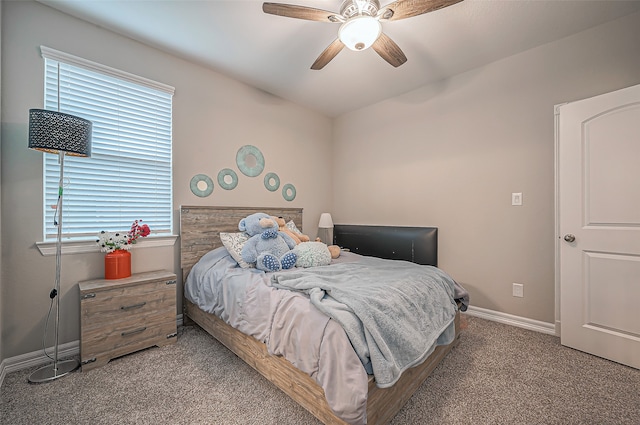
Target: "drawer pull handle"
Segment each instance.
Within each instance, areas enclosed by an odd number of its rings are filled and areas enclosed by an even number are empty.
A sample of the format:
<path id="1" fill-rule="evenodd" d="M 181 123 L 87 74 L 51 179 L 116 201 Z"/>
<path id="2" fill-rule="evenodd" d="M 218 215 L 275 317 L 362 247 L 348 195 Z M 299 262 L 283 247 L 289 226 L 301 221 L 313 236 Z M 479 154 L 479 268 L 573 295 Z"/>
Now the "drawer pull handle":
<path id="1" fill-rule="evenodd" d="M 146 302 L 143 302 L 138 304 L 127 306 L 121 306 L 121 310 L 129 310 L 144 307 L 142 306 L 146 305 Z"/>
<path id="2" fill-rule="evenodd" d="M 147 328 L 148 327 L 144 327 L 130 331 L 120 333 L 122 337 L 129 336 L 135 334 L 140 333 L 146 330 Z"/>
<path id="3" fill-rule="evenodd" d="M 96 296 L 96 294 L 94 293 L 89 293 L 84 295 L 80 298 L 83 299 L 95 298 Z"/>

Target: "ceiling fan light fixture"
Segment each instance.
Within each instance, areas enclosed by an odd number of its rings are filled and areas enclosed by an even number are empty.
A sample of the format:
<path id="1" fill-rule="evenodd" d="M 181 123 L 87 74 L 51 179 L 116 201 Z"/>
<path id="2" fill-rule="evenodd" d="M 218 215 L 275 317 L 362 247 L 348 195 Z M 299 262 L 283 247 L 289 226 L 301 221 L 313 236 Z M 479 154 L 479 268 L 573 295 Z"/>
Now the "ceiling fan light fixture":
<path id="1" fill-rule="evenodd" d="M 378 38 L 382 31 L 382 25 L 378 20 L 370 16 L 355 16 L 343 24 L 340 28 L 338 35 L 341 42 L 348 48 L 355 51 L 360 51 L 369 48 Z"/>
<path id="2" fill-rule="evenodd" d="M 379 0 L 343 0 L 339 14 L 325 10 L 305 6 L 267 2 L 263 3 L 263 11 L 269 14 L 314 21 L 338 23 L 342 24 L 338 32 L 338 36 L 320 55 L 312 65 L 310 69 L 317 70 L 322 69 L 345 47 L 355 51 L 365 50 L 372 47 L 379 56 L 392 66 L 397 67 L 405 63 L 407 58 L 401 49 L 390 37 L 383 33 L 381 21 L 396 21 L 428 13 L 458 3 L 464 0 L 396 0 L 389 3 L 381 10 Z"/>

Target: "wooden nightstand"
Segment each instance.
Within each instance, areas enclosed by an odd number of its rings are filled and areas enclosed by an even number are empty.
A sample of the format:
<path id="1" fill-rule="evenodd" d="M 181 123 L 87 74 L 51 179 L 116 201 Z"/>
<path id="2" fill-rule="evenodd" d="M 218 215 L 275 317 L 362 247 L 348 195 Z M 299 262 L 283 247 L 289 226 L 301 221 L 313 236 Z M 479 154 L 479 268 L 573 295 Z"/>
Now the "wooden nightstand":
<path id="1" fill-rule="evenodd" d="M 145 273 L 135 274 L 128 278 L 113 280 L 97 279 L 79 283 L 81 306 L 81 336 L 80 349 L 82 370 L 85 371 L 102 366 L 114 358 L 156 345 L 160 346 L 177 342 L 176 307 L 176 275 L 167 271 L 155 271 Z"/>

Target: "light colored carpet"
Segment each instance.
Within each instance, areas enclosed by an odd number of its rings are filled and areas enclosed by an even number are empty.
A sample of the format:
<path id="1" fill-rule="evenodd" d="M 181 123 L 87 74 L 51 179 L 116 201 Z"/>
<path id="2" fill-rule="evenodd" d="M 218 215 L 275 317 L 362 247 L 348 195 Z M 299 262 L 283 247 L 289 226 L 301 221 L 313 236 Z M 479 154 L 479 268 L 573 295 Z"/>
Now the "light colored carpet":
<path id="1" fill-rule="evenodd" d="M 27 377 L 36 368 L 7 374 L 0 393 L 0 423 L 14 425 L 33 424 L 243 424 L 313 425 L 319 422 L 197 326 L 181 329 L 177 344 L 162 348 L 153 348 L 114 360 L 104 367 L 87 372 L 75 372 L 59 380 L 43 384 L 28 384 Z M 590 424 L 640 425 L 640 371 L 561 346 L 558 338 L 468 316 L 466 329 L 458 346 L 445 359 L 394 419 L 391 424 Z"/>

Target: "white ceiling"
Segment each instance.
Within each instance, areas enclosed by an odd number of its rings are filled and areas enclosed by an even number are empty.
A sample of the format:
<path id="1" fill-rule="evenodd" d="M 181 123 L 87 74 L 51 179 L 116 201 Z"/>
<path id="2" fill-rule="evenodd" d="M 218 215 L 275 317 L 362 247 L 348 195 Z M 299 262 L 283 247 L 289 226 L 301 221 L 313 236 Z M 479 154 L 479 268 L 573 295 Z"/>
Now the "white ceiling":
<path id="1" fill-rule="evenodd" d="M 408 59 L 407 63 L 395 69 L 371 50 L 356 52 L 345 49 L 322 70 L 314 71 L 309 68 L 320 53 L 336 38 L 339 25 L 274 16 L 262 13 L 262 0 L 38 0 L 43 3 L 72 15 L 200 64 L 266 91 L 333 117 L 457 74 L 640 10 L 640 1 L 548 0 L 468 0 L 434 12 L 403 20 L 383 23 L 383 31 L 401 47 Z M 282 3 L 302 5 L 338 12 L 342 0 L 286 0 Z M 382 7 L 392 0 L 381 0 Z"/>

